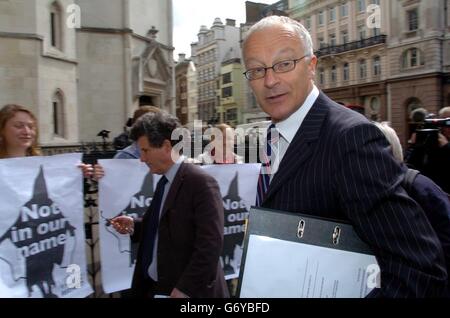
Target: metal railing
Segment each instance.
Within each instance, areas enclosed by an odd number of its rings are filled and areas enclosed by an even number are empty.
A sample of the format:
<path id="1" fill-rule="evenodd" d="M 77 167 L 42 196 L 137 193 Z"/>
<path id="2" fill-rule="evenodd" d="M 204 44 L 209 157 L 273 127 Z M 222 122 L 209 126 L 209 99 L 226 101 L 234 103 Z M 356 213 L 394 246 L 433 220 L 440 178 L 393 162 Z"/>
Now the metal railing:
<path id="1" fill-rule="evenodd" d="M 88 267 L 87 269 L 88 277 L 94 292 L 90 297 L 95 298 L 113 297 L 119 295 L 119 293 L 107 294 L 103 291 L 100 273 L 101 267 L 100 262 L 98 208 L 98 184 L 95 180 L 84 179 L 83 195 L 84 201 L 84 221 L 86 249 Z M 67 153 L 83 153 L 82 161 L 85 163 L 94 164 L 100 159 L 112 159 L 116 152 L 111 143 L 103 142 L 92 142 L 92 143 L 76 145 L 45 147 L 41 148 L 44 155 L 51 155 Z"/>
<path id="2" fill-rule="evenodd" d="M 316 51 L 315 54 L 318 57 L 323 57 L 328 55 L 344 53 L 349 51 L 361 49 L 380 44 L 386 43 L 387 35 L 377 35 L 369 38 L 351 42 L 340 45 L 324 47 Z"/>

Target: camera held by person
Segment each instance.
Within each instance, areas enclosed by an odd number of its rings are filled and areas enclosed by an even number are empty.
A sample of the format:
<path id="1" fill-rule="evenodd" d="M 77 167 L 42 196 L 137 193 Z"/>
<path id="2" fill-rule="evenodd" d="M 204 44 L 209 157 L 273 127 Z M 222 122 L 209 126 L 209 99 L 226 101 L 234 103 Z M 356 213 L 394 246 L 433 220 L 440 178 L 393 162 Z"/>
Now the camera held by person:
<path id="1" fill-rule="evenodd" d="M 428 114 L 426 110 L 422 108 L 418 108 L 411 113 L 411 118 L 414 123 L 412 128 L 413 132 L 409 144 L 415 148 L 424 148 L 427 150 L 443 146 L 448 143 L 448 137 L 444 134 L 450 127 L 450 117 L 444 118 L 438 118 L 433 114 Z"/>
<path id="2" fill-rule="evenodd" d="M 439 118 L 432 114 L 428 114 L 426 110 L 422 108 L 414 110 L 411 114 L 411 120 L 415 123 L 412 130 L 413 132 L 409 141 L 409 146 L 405 156 L 405 161 L 409 166 L 418 170 L 423 174 L 427 176 L 437 183 L 442 189 L 448 193 L 450 192 L 450 167 L 447 162 L 450 162 L 450 146 L 449 142 L 450 136 L 450 107 L 444 107 L 439 113 Z"/>

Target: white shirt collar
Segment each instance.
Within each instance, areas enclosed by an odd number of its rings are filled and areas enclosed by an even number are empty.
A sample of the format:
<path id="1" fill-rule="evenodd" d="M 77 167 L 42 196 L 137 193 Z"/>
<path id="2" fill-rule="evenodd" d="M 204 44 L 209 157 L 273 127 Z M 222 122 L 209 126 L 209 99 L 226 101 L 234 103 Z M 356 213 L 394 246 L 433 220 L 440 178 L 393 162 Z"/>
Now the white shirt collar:
<path id="1" fill-rule="evenodd" d="M 281 136 L 289 143 L 291 143 L 307 114 L 312 107 L 319 95 L 319 91 L 315 85 L 313 85 L 313 89 L 311 91 L 303 104 L 299 109 L 286 119 L 278 123 L 276 123 L 276 127 Z"/>

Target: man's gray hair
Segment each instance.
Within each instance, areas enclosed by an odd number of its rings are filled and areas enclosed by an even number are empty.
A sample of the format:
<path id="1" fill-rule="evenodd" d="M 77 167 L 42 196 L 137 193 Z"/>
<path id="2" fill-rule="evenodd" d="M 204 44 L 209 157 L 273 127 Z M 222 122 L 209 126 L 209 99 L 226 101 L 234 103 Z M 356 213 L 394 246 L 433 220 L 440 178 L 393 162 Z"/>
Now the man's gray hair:
<path id="1" fill-rule="evenodd" d="M 450 117 L 450 106 L 448 106 L 443 108 L 439 111 L 439 115 L 441 118 L 445 118 Z"/>
<path id="2" fill-rule="evenodd" d="M 172 140 L 172 134 L 174 130 L 181 127 L 181 125 L 178 118 L 164 111 L 159 111 L 161 112 L 153 113 L 149 112 L 139 117 L 132 127 L 130 133 L 130 138 L 136 142 L 141 136 L 146 136 L 148 139 L 150 145 L 154 147 L 160 148 L 163 144 L 165 140 L 170 141 L 172 146 L 173 146 L 179 142 L 179 140 Z"/>
<path id="3" fill-rule="evenodd" d="M 291 26 L 302 42 L 304 46 L 305 51 L 305 55 L 313 56 L 313 44 L 311 36 L 307 29 L 299 22 L 295 20 L 288 17 L 282 16 L 269 16 L 261 20 L 252 26 L 249 30 L 244 39 L 243 46 L 244 47 L 247 40 L 252 33 L 265 29 L 265 28 L 282 25 L 287 25 Z"/>
<path id="4" fill-rule="evenodd" d="M 399 139 L 398 136 L 393 128 L 391 128 L 388 122 L 381 122 L 383 123 L 374 122 L 374 125 L 377 126 L 384 135 L 388 141 L 390 143 L 392 152 L 395 158 L 399 163 L 403 162 L 403 152 L 401 144 Z"/>

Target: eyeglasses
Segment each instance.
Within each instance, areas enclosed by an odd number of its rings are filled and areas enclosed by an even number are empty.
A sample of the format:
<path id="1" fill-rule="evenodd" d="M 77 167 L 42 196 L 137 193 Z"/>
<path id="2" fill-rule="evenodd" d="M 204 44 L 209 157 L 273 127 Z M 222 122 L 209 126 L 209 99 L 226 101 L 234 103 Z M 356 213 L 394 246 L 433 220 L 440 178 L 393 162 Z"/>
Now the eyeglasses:
<path id="1" fill-rule="evenodd" d="M 310 55 L 306 55 L 298 59 L 292 60 L 287 60 L 276 63 L 273 66 L 269 67 L 259 67 L 250 69 L 243 73 L 247 80 L 256 80 L 265 77 L 266 73 L 268 69 L 272 69 L 275 73 L 284 73 L 289 72 L 295 69 L 297 63 L 303 59 L 304 58 L 309 56 Z"/>

